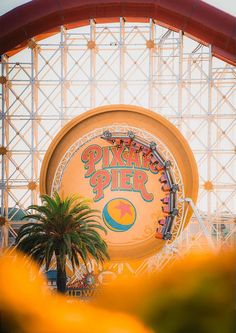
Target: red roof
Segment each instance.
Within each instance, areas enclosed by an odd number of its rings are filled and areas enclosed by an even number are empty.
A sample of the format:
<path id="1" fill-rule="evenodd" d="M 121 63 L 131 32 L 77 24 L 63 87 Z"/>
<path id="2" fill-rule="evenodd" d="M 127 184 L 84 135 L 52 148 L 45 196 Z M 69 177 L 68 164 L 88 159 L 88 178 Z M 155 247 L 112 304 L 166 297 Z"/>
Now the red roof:
<path id="1" fill-rule="evenodd" d="M 152 18 L 158 23 L 176 31 L 182 30 L 187 35 L 206 45 L 211 44 L 213 55 L 231 64 L 236 64 L 236 18 L 200 0 L 79 0 L 34 0 L 16 8 L 0 17 L 0 54 L 8 53 L 10 55 L 18 51 L 27 44 L 27 40 L 36 36 L 40 39 L 46 37 L 48 32 L 55 33 L 62 24 L 68 27 L 73 27 L 81 25 L 87 25 L 89 19 L 93 18 L 99 21 L 107 22 L 114 21 L 119 17 L 124 17 L 128 20 L 137 21 L 146 21 Z"/>

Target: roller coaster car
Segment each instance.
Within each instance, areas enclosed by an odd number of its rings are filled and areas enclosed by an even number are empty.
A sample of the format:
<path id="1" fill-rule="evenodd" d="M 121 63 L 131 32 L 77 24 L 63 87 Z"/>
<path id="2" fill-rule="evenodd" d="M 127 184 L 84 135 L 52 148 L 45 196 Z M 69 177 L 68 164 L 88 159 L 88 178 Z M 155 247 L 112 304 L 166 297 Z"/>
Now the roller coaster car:
<path id="1" fill-rule="evenodd" d="M 171 188 L 169 184 L 164 184 L 164 186 L 163 184 L 161 188 L 162 190 L 162 191 L 166 192 L 170 192 Z"/>
<path id="2" fill-rule="evenodd" d="M 132 139 L 130 138 L 124 138 L 123 140 L 124 146 L 127 146 L 125 147 L 129 148 L 132 142 Z"/>
<path id="3" fill-rule="evenodd" d="M 159 182 L 162 183 L 167 183 L 168 181 L 167 176 L 163 171 L 160 178 L 159 177 Z"/>
<path id="4" fill-rule="evenodd" d="M 158 224 L 162 226 L 164 226 L 166 223 L 166 219 L 162 219 L 158 221 Z"/>
<path id="5" fill-rule="evenodd" d="M 131 145 L 131 146 L 134 151 L 134 152 L 138 153 L 142 151 L 143 151 L 143 144 L 142 144 L 138 142 L 133 142 Z"/>
<path id="6" fill-rule="evenodd" d="M 163 227 L 158 227 L 156 231 L 155 238 L 160 239 L 166 240 L 170 240 L 172 238 L 172 234 L 169 232 L 163 233 L 165 232 L 163 232 L 165 228 Z"/>
<path id="7" fill-rule="evenodd" d="M 152 150 L 146 147 L 144 147 L 142 151 L 142 154 L 145 159 L 151 163 L 151 158 L 152 160 L 153 156 Z"/>
<path id="8" fill-rule="evenodd" d="M 162 213 L 163 211 L 166 215 L 167 214 L 171 213 L 172 209 L 170 206 L 171 205 L 165 205 L 167 206 L 162 206 Z"/>
<path id="9" fill-rule="evenodd" d="M 159 239 L 163 239 L 163 235 L 162 232 L 159 231 L 160 227 L 159 229 L 158 227 L 155 235 L 155 238 Z"/>
<path id="10" fill-rule="evenodd" d="M 123 144 L 123 140 L 120 138 L 116 138 L 115 141 L 115 143 L 114 143 L 116 147 L 120 148 Z"/>
<path id="11" fill-rule="evenodd" d="M 167 196 L 165 197 L 161 199 L 160 199 L 163 204 L 169 204 L 170 202 L 170 196 Z"/>

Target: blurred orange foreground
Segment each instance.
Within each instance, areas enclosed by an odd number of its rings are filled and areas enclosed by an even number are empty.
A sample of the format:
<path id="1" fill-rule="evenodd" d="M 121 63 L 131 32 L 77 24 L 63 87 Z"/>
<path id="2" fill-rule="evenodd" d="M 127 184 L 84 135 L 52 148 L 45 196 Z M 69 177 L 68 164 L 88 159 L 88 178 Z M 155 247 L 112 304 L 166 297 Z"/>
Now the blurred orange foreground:
<path id="1" fill-rule="evenodd" d="M 98 297 L 95 303 L 106 308 L 125 311 L 130 314 L 134 314 L 157 333 L 236 333 L 236 262 L 235 254 L 222 251 L 219 255 L 211 253 L 193 253 L 169 266 L 160 272 L 147 276 L 132 279 L 123 277 L 117 280 L 108 288 L 104 291 L 103 295 Z"/>
<path id="2" fill-rule="evenodd" d="M 68 303 L 68 297 L 52 294 L 46 289 L 44 278 L 39 273 L 39 268 L 33 264 L 28 262 L 18 254 L 16 258 L 2 257 L 0 260 L 0 315 L 0 333 L 7 333 L 94 333 L 150 333 L 152 331 L 144 327 L 142 323 L 133 316 L 127 315 L 119 311 L 113 312 L 101 309 L 85 304 L 79 302 L 73 303 Z"/>
<path id="3" fill-rule="evenodd" d="M 166 269 L 153 275 L 136 278 L 129 278 L 121 277 L 103 291 L 103 295 L 94 300 L 90 305 L 79 302 L 68 303 L 68 297 L 52 294 L 47 290 L 45 280 L 38 272 L 39 268 L 19 255 L 11 258 L 3 256 L 0 260 L 0 277 L 1 281 L 0 288 L 0 332 L 7 333 L 85 333 L 144 333 L 148 332 L 167 333 L 235 333 L 235 256 L 231 253 L 221 253 L 221 255 L 214 255 L 210 253 L 198 255 L 193 254 L 175 263 Z"/>

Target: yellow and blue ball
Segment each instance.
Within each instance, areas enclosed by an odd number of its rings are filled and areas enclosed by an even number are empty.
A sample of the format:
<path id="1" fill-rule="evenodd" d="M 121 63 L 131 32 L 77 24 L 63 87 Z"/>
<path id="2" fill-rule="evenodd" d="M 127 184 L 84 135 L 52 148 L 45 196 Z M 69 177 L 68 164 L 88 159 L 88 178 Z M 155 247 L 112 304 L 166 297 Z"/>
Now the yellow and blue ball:
<path id="1" fill-rule="evenodd" d="M 103 214 L 102 212 L 104 222 L 109 229 L 116 232 L 123 232 L 128 230 L 134 225 L 136 218 L 136 210 L 134 206 L 129 200 L 122 198 L 116 198 L 111 200 L 107 203 L 103 209 Z"/>

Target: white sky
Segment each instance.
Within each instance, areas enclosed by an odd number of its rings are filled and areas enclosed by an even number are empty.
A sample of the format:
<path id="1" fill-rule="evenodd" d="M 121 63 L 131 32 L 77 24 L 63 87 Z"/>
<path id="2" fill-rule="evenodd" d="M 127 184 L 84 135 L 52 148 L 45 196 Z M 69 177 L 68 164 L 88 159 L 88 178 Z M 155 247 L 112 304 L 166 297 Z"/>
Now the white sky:
<path id="1" fill-rule="evenodd" d="M 236 16 L 236 1 L 234 0 L 206 0 L 204 1 L 222 10 L 231 14 L 232 15 Z M 0 15 L 2 15 L 8 11 L 22 4 L 31 1 L 29 0 L 4 0 L 0 1 Z M 175 0 L 177 1 L 179 0 Z"/>

